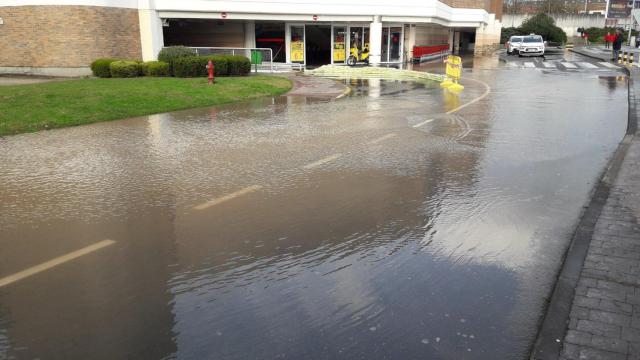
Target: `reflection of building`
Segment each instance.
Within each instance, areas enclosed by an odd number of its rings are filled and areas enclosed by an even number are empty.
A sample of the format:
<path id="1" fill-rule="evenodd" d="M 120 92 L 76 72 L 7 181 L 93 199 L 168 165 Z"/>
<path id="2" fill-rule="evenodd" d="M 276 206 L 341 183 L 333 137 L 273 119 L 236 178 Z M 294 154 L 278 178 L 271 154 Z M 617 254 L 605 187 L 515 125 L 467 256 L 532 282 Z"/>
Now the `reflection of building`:
<path id="1" fill-rule="evenodd" d="M 310 64 L 344 63 L 351 47 L 361 50 L 368 45 L 371 63 L 400 62 L 411 59 L 414 46 L 448 46 L 452 50 L 483 52 L 498 45 L 500 32 L 501 0 L 428 0 L 417 2 L 406 0 L 349 0 L 327 4 L 319 0 L 308 2 L 297 0 L 210 1 L 196 0 L 181 2 L 165 0 L 124 0 L 56 1 L 34 0 L 29 2 L 13 1 L 0 7 L 1 29 L 0 47 L 6 50 L 0 54 L 0 71 L 42 71 L 50 73 L 82 74 L 88 72 L 87 65 L 97 57 L 111 57 L 155 59 L 162 46 L 179 45 L 198 47 L 271 48 L 276 62 L 295 62 Z M 41 33 L 34 33 L 44 23 L 48 31 Z"/>

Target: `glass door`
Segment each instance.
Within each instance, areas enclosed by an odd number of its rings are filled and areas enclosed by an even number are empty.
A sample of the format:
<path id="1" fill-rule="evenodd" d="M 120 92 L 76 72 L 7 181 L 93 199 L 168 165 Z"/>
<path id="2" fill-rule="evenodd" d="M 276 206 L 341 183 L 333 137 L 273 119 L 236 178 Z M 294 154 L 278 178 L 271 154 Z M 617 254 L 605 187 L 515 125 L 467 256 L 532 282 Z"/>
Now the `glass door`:
<path id="1" fill-rule="evenodd" d="M 293 63 L 305 63 L 305 46 L 304 42 L 305 36 L 305 27 L 302 25 L 291 25 L 290 30 L 291 41 L 290 42 L 290 61 Z"/>
<path id="2" fill-rule="evenodd" d="M 388 62 L 389 60 L 389 39 L 390 41 L 389 34 L 389 28 L 387 27 L 383 27 L 382 31 L 381 56 L 381 61 L 384 62 Z"/>
<path id="3" fill-rule="evenodd" d="M 347 47 L 346 40 L 346 27 L 342 26 L 333 26 L 332 55 L 332 63 L 345 63 L 346 59 L 346 53 Z"/>
<path id="4" fill-rule="evenodd" d="M 389 42 L 389 51 L 388 49 L 389 57 L 389 61 L 393 62 L 396 61 L 401 61 L 401 57 L 402 41 L 401 41 L 403 34 L 402 27 L 392 27 L 388 29 L 390 33 Z"/>

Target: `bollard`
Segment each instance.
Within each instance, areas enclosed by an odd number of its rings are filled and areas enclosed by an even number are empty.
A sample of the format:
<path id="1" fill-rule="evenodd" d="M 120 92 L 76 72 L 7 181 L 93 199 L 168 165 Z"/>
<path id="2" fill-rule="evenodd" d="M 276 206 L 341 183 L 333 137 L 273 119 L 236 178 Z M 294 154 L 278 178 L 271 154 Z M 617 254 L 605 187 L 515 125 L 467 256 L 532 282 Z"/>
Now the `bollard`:
<path id="1" fill-rule="evenodd" d="M 214 75 L 215 66 L 212 61 L 213 60 L 209 60 L 207 65 L 206 67 L 208 70 L 208 84 L 212 84 L 215 82 Z"/>

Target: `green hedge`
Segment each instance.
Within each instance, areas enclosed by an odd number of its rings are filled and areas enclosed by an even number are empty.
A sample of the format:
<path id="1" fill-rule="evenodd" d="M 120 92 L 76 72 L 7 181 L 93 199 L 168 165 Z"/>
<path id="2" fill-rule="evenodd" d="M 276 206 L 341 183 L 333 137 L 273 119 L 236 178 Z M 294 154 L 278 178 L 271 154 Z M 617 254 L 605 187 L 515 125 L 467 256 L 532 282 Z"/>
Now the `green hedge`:
<path id="1" fill-rule="evenodd" d="M 141 68 L 142 68 L 140 63 L 136 61 L 115 61 L 110 64 L 110 69 L 111 77 L 116 78 L 127 78 L 136 77 L 141 74 Z"/>
<path id="2" fill-rule="evenodd" d="M 214 63 L 216 76 L 237 76 L 248 75 L 251 69 L 250 60 L 243 56 L 215 55 L 217 56 L 193 56 L 176 59 L 174 65 L 174 75 L 177 77 L 194 77 L 207 76 L 208 73 L 206 67 L 210 59 Z"/>
<path id="3" fill-rule="evenodd" d="M 148 61 L 141 64 L 143 75 L 148 76 L 169 76 L 169 64 L 165 62 L 161 61 Z"/>
<path id="4" fill-rule="evenodd" d="M 528 35 L 532 33 L 542 36 L 545 41 L 559 44 L 566 43 L 567 39 L 566 33 L 560 28 L 556 26 L 554 21 L 550 16 L 540 13 L 526 19 L 520 27 L 511 27 L 503 28 L 501 32 L 501 42 L 506 42 L 512 35 Z"/>
<path id="5" fill-rule="evenodd" d="M 589 37 L 589 42 L 596 42 L 600 43 L 604 42 L 604 36 L 608 33 L 615 34 L 616 28 L 612 27 L 598 28 L 593 27 L 591 28 L 584 29 L 584 31 Z M 628 42 L 628 30 L 622 32 L 623 42 Z M 632 29 L 632 36 L 637 36 L 638 32 Z M 581 36 L 578 32 L 576 36 Z"/>
<path id="6" fill-rule="evenodd" d="M 181 46 L 173 46 L 169 47 L 166 47 L 161 50 L 158 55 L 158 60 L 169 64 L 169 72 L 171 75 L 175 75 L 174 73 L 173 66 L 175 61 L 180 58 L 194 56 L 196 55 L 195 50 L 187 47 Z"/>
<path id="7" fill-rule="evenodd" d="M 107 78 L 111 77 L 110 67 L 111 63 L 119 60 L 120 59 L 108 58 L 100 58 L 92 62 L 90 66 L 94 76 L 102 78 Z"/>
<path id="8" fill-rule="evenodd" d="M 228 56 L 227 63 L 228 61 L 228 75 L 233 76 L 241 76 L 249 74 L 251 70 L 251 63 L 249 59 L 243 56 L 235 55 L 237 56 Z"/>

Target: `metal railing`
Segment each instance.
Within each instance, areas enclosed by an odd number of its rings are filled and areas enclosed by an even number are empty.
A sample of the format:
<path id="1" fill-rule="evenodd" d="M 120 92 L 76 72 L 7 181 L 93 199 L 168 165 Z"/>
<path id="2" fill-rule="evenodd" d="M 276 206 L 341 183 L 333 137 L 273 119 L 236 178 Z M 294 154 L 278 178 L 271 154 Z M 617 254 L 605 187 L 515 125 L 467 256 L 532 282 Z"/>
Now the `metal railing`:
<path id="1" fill-rule="evenodd" d="M 270 72 L 274 72 L 273 51 L 271 48 L 247 48 L 225 47 L 189 47 L 194 50 L 197 56 L 216 55 L 241 55 L 246 57 L 252 61 L 252 65 L 256 66 L 266 63 Z"/>

